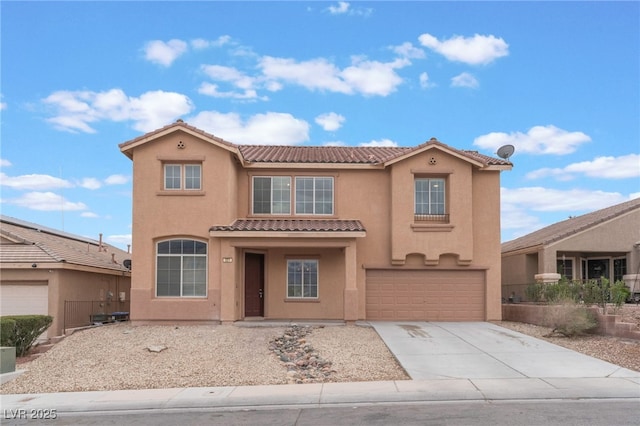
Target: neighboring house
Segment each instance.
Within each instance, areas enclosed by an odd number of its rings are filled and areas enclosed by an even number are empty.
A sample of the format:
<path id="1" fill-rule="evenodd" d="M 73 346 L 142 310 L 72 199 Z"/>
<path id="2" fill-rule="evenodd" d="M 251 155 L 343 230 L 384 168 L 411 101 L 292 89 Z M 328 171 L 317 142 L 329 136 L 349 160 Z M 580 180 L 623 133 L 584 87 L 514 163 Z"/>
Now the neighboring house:
<path id="1" fill-rule="evenodd" d="M 63 335 L 65 312 L 65 301 L 102 301 L 96 308 L 106 313 L 117 306 L 120 299 L 128 300 L 131 280 L 129 270 L 123 266 L 123 261 L 130 258 L 131 254 L 101 242 L 51 229 L 27 222 L 0 215 L 0 287 L 1 315 L 47 314 L 53 316 L 53 322 L 48 331 L 48 337 Z M 89 322 L 89 312 L 83 318 L 84 322 Z"/>
<path id="2" fill-rule="evenodd" d="M 633 200 L 580 216 L 570 218 L 508 242 L 502 243 L 502 269 L 503 297 L 508 299 L 514 292 L 517 299 L 525 300 L 525 290 L 528 285 L 537 282 L 556 282 L 562 277 L 572 280 L 584 280 L 606 278 L 612 283 L 623 279 L 634 292 L 640 293 L 640 197 Z"/>
<path id="3" fill-rule="evenodd" d="M 501 318 L 500 277 L 500 170 L 511 170 L 511 163 L 474 152 L 455 149 L 434 139 L 415 147 L 248 146 L 232 144 L 180 121 L 119 145 L 122 152 L 133 161 L 133 256 L 131 302 L 131 319 L 135 322 L 230 322 L 249 318 L 357 321 L 367 319 L 438 320 L 445 321 L 492 320 Z"/>

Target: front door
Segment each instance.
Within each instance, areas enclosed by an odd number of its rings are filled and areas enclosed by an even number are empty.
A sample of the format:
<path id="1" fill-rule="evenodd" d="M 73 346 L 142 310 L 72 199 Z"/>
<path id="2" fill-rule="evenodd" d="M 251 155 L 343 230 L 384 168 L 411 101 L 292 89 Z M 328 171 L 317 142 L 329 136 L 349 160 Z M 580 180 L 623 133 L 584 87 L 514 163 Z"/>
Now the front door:
<path id="1" fill-rule="evenodd" d="M 255 253 L 245 253 L 245 317 L 260 317 L 264 316 L 264 255 Z"/>

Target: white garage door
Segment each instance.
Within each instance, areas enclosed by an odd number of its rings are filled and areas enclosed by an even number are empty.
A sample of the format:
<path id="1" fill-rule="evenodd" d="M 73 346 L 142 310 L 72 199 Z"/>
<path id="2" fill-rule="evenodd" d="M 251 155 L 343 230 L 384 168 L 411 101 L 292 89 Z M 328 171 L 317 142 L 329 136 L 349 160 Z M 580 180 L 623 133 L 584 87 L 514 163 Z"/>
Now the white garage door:
<path id="1" fill-rule="evenodd" d="M 366 274 L 366 317 L 370 320 L 446 321 L 485 321 L 485 284 L 483 271 L 397 270 L 368 270 Z"/>
<path id="2" fill-rule="evenodd" d="M 46 282 L 27 282 L 18 284 L 13 283 L 2 283 L 0 286 L 0 306 L 2 315 L 20 315 L 37 314 L 48 315 L 48 287 Z"/>

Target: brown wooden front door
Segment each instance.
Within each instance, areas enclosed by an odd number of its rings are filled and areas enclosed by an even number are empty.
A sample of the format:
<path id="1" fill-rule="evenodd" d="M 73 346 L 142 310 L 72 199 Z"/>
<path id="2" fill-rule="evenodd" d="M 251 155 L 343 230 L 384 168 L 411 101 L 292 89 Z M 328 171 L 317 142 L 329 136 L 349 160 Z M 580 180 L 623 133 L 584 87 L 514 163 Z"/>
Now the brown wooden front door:
<path id="1" fill-rule="evenodd" d="M 245 317 L 259 317 L 264 316 L 264 255 L 255 253 L 245 253 Z"/>

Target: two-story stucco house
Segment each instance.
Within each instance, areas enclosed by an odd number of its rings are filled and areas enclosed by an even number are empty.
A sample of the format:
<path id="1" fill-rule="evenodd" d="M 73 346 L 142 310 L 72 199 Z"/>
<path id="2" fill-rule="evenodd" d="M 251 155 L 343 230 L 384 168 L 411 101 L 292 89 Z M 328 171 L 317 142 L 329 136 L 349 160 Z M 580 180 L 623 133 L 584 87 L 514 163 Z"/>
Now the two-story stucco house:
<path id="1" fill-rule="evenodd" d="M 512 163 L 470 151 L 457 150 L 434 139 L 415 147 L 347 147 L 235 145 L 180 121 L 121 144 L 120 150 L 133 161 L 133 236 L 131 318 L 133 322 L 229 322 L 253 318 L 275 319 L 370 320 L 419 320 L 442 321 L 496 320 L 501 318 L 500 217 L 500 171 L 511 169 Z"/>

